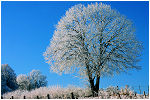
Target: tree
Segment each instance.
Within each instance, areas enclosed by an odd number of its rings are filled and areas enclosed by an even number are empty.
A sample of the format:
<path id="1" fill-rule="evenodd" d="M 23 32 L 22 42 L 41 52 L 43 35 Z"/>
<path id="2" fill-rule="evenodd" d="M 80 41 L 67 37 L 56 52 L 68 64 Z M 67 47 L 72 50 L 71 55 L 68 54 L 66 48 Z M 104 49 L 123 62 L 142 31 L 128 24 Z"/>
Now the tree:
<path id="1" fill-rule="evenodd" d="M 17 76 L 17 84 L 19 85 L 19 89 L 25 90 L 29 90 L 28 89 L 30 83 L 29 80 L 27 76 L 23 74 L 21 74 Z"/>
<path id="2" fill-rule="evenodd" d="M 2 64 L 1 67 L 1 94 L 5 94 L 4 93 L 12 91 L 17 89 L 18 87 L 16 80 L 16 74 L 15 74 L 13 69 L 7 64 Z"/>
<path id="3" fill-rule="evenodd" d="M 32 70 L 28 75 L 28 76 L 22 74 L 17 77 L 17 82 L 19 86 L 20 89 L 25 90 L 29 90 L 30 92 L 30 90 L 42 87 L 47 86 L 47 83 L 46 76 L 42 75 L 40 71 L 38 70 Z"/>
<path id="4" fill-rule="evenodd" d="M 136 38 L 135 34 L 135 30 L 131 21 L 117 11 L 112 9 L 109 5 L 94 3 L 96 4 L 91 4 L 86 7 L 82 4 L 76 5 L 69 9 L 63 17 L 59 21 L 50 43 L 46 50 L 44 54 L 45 59 L 50 66 L 53 71 L 59 73 L 65 73 L 77 71 L 82 75 L 80 76 L 86 76 L 90 85 L 91 90 L 93 95 L 97 95 L 99 89 L 100 77 L 107 75 L 112 75 L 116 73 L 125 72 L 130 69 L 140 69 L 140 66 L 137 65 L 137 63 L 140 59 L 142 48 L 142 43 Z"/>
<path id="5" fill-rule="evenodd" d="M 43 87 L 47 85 L 47 83 L 46 76 L 42 75 L 40 71 L 38 70 L 32 70 L 29 75 L 28 78 L 29 76 L 29 80 L 33 89 Z"/>

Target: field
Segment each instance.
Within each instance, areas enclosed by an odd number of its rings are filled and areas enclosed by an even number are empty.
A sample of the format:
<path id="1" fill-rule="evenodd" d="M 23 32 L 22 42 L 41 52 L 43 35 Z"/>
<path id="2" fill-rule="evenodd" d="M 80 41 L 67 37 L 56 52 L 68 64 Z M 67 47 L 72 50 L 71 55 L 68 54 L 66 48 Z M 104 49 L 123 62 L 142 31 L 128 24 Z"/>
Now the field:
<path id="1" fill-rule="evenodd" d="M 59 86 L 53 86 L 49 87 L 42 87 L 31 91 L 19 90 L 18 90 L 4 94 L 2 96 L 3 99 L 35 99 L 149 99 L 149 96 L 146 94 L 137 94 L 129 88 L 122 88 L 118 89 L 117 87 L 111 87 L 113 86 L 106 88 L 108 89 L 100 89 L 99 92 L 98 97 L 92 97 L 91 94 L 90 90 L 87 88 L 82 88 L 73 86 L 69 86 L 65 88 L 63 88 Z"/>

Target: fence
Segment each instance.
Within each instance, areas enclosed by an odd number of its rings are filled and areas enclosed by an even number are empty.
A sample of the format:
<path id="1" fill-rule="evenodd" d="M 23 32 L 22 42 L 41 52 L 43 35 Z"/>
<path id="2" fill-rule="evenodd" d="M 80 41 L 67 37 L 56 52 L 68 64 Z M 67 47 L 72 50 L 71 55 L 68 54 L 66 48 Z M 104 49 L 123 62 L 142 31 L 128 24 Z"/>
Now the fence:
<path id="1" fill-rule="evenodd" d="M 149 86 L 142 86 L 138 85 L 140 86 L 130 86 L 130 89 L 133 90 L 134 90 L 134 95 L 130 96 L 132 95 L 126 94 L 122 94 L 119 92 L 118 94 L 117 92 L 110 95 L 100 94 L 102 93 L 96 94 L 100 97 L 103 98 L 104 96 L 104 98 L 112 96 L 116 96 L 118 98 L 123 98 L 124 96 L 128 96 L 128 98 L 133 98 L 133 99 L 137 97 L 137 96 L 141 96 L 141 98 L 149 98 Z M 84 96 L 80 97 L 75 94 L 76 93 L 71 92 L 70 95 L 68 92 L 69 96 L 70 97 L 60 97 L 59 100 L 60 98 L 65 99 L 65 98 L 68 99 L 72 99 L 85 98 L 93 97 L 91 95 L 89 96 Z M 51 95 L 49 94 L 45 95 L 46 96 L 43 95 L 42 97 L 37 95 L 38 96 L 33 97 L 36 99 L 40 99 L 44 98 L 48 99 L 52 99 L 54 97 L 49 96 Z M 20 98 L 25 99 L 29 99 L 29 97 L 28 97 L 24 95 L 24 96 L 20 97 Z M 6 98 L 10 99 L 14 99 L 15 98 L 12 94 L 12 96 L 10 95 L 11 96 Z M 6 97 L 1 96 L 1 99 L 5 99 Z M 118 86 L 117 85 L 117 90 L 120 90 Z M 106 89 L 103 90 L 106 91 Z"/>
<path id="2" fill-rule="evenodd" d="M 100 96 L 103 100 L 104 98 L 103 97 L 106 96 L 104 97 L 109 97 L 113 96 L 118 98 L 116 99 L 126 99 L 121 97 L 123 96 L 126 96 L 127 97 L 128 95 L 129 99 L 136 99 L 137 98 L 137 94 L 135 92 L 134 96 L 129 95 L 125 94 L 121 94 L 117 93 L 118 94 L 115 93 L 112 95 L 98 95 L 99 98 Z M 144 90 L 142 95 L 139 96 L 144 99 L 148 99 L 149 97 L 149 95 L 145 93 L 145 92 Z M 70 99 L 78 99 L 78 97 L 75 97 L 73 92 L 70 93 L 71 95 Z M 51 99 L 49 94 L 48 93 L 46 97 L 48 98 L 46 99 Z M 35 99 L 43 99 L 37 95 Z M 23 99 L 29 99 L 25 97 L 27 96 L 23 96 Z M 14 95 L 13 97 L 12 95 L 10 99 L 14 99 Z M 88 98 L 92 96 L 87 96 L 83 98 Z M 4 99 L 2 95 L 1 98 L 2 99 Z M 139 99 L 139 98 L 138 97 L 138 99 Z"/>
<path id="3" fill-rule="evenodd" d="M 79 98 L 75 98 L 74 94 L 73 93 L 72 91 L 71 94 L 71 99 L 77 99 Z M 48 93 L 46 97 L 48 98 L 46 99 L 51 99 L 49 94 Z M 35 99 L 43 99 L 41 98 L 37 95 Z M 23 96 L 23 99 L 27 99 L 26 96 Z M 13 97 L 12 95 L 10 99 L 14 99 L 14 95 Z M 6 99 L 2 97 L 4 96 L 1 96 L 1 99 L 4 99 Z"/>
<path id="4" fill-rule="evenodd" d="M 140 94 L 143 94 L 144 90 L 146 94 L 149 94 L 149 86 L 144 86 L 138 85 L 140 86 L 131 86 L 131 89 Z"/>
<path id="5" fill-rule="evenodd" d="M 47 95 L 47 99 L 50 99 L 50 97 L 48 93 Z M 40 96 L 36 96 L 36 99 L 42 99 L 38 97 Z M 27 99 L 26 96 L 23 96 L 23 99 Z M 13 97 L 12 95 L 10 99 L 14 99 L 14 95 Z M 4 99 L 2 95 L 1 98 L 2 99 Z"/>

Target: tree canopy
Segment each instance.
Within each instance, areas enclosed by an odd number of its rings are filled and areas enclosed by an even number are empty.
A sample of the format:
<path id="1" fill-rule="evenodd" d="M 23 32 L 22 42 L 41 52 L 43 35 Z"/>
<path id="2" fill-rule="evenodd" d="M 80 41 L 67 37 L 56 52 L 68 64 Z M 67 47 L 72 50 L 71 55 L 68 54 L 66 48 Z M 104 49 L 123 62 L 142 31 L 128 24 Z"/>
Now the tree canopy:
<path id="1" fill-rule="evenodd" d="M 25 90 L 30 90 L 38 88 L 47 86 L 47 83 L 46 76 L 42 75 L 40 71 L 38 70 L 33 70 L 27 75 L 29 76 L 22 74 L 20 74 L 17 78 L 17 82 L 19 86 L 20 89 Z"/>
<path id="2" fill-rule="evenodd" d="M 92 90 L 99 89 L 99 80 L 101 76 L 109 75 L 113 75 L 115 73 L 125 72 L 130 69 L 138 69 L 140 68 L 137 64 L 141 55 L 142 48 L 142 44 L 136 37 L 135 33 L 135 29 L 131 21 L 117 11 L 113 9 L 108 5 L 100 3 L 93 4 L 89 4 L 88 6 L 81 5 L 83 4 L 76 5 L 70 8 L 66 13 L 60 20 L 57 25 L 52 38 L 49 45 L 44 53 L 44 57 L 47 62 L 51 67 L 54 72 L 59 73 L 65 72 L 66 73 L 70 72 L 79 71 L 80 75 L 86 77 L 89 81 Z M 96 78 L 96 84 L 93 83 Z"/>
<path id="3" fill-rule="evenodd" d="M 16 80 L 16 75 L 13 69 L 7 64 L 2 64 L 1 67 L 1 92 L 2 94 L 8 92 L 12 91 L 17 89 L 18 87 Z"/>

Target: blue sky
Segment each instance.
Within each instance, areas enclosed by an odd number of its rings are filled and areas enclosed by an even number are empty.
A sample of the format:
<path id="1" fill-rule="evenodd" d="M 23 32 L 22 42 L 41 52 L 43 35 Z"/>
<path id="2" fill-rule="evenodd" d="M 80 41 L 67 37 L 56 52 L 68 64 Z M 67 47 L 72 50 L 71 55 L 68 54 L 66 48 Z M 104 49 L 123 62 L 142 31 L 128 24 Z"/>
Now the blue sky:
<path id="1" fill-rule="evenodd" d="M 28 2 L 10 1 L 2 1 L 1 4 L 1 64 L 8 64 L 14 69 L 16 74 L 25 74 L 29 73 L 32 69 L 36 69 L 40 70 L 43 74 L 47 76 L 48 85 L 60 85 L 65 87 L 71 84 L 76 85 L 81 87 L 85 85 L 81 78 L 73 77 L 77 74 L 58 75 L 54 72 L 50 72 L 48 64 L 44 61 L 43 53 L 48 45 L 55 29 L 55 26 L 60 19 L 71 6 L 75 5 L 80 3 L 86 5 L 92 2 L 67 1 L 69 2 L 57 1 L 34 2 L 30 1 Z M 103 0 L 103 3 L 111 5 L 112 8 L 117 10 L 124 15 L 133 22 L 136 29 L 136 35 L 139 40 L 143 42 L 144 50 L 143 49 L 142 61 L 138 64 L 142 66 L 142 70 L 138 71 L 134 70 L 128 72 L 128 74 L 122 73 L 113 77 L 107 77 L 101 78 L 100 84 L 100 88 L 105 88 L 111 85 L 114 86 L 124 87 L 127 84 L 133 87 L 136 91 L 140 84 L 144 90 L 147 90 L 147 86 L 149 85 L 149 7 L 149 2 L 143 1 L 145 2 L 127 2 L 129 1 L 124 2 L 120 2 L 116 1 L 110 2 L 111 1 L 105 2 Z"/>

